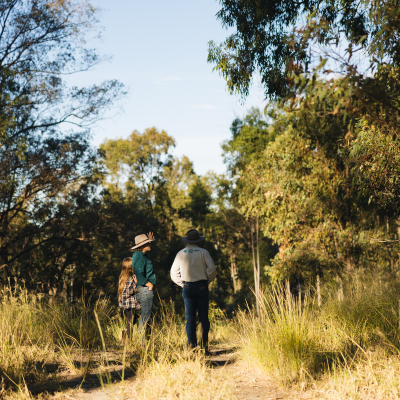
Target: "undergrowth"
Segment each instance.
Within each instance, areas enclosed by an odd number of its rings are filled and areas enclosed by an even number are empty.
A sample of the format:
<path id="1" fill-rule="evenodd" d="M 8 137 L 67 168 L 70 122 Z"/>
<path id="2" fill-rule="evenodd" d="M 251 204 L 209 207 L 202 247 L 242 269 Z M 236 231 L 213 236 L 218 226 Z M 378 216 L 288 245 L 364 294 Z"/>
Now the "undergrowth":
<path id="1" fill-rule="evenodd" d="M 400 334 L 400 315 L 399 311 L 400 283 L 392 279 L 378 279 L 366 274 L 357 274 L 345 284 L 343 299 L 339 300 L 336 287 L 326 286 L 322 293 L 322 303 L 319 307 L 310 291 L 297 296 L 292 294 L 287 283 L 268 288 L 259 298 L 261 306 L 259 316 L 252 310 L 238 311 L 235 322 L 237 336 L 241 346 L 241 357 L 269 375 L 274 375 L 283 385 L 298 384 L 303 388 L 309 386 L 319 380 L 325 380 L 330 376 L 338 376 L 338 371 L 350 373 L 359 370 L 359 365 L 366 365 L 366 354 L 377 353 L 383 363 L 389 358 L 397 365 L 399 364 Z"/>
<path id="2" fill-rule="evenodd" d="M 81 299 L 73 304 L 57 299 L 50 300 L 42 295 L 30 293 L 22 286 L 17 283 L 4 288 L 0 295 L 0 312 L 2 317 L 0 323 L 0 398 L 14 398 L 23 399 L 31 397 L 28 387 L 30 383 L 48 378 L 44 367 L 47 363 L 58 364 L 60 369 L 76 376 L 81 376 L 82 382 L 89 370 L 95 364 L 101 386 L 111 382 L 109 353 L 118 354 L 118 361 L 124 365 L 121 378 L 123 380 L 125 370 L 130 370 L 151 384 L 146 378 L 161 370 L 165 371 L 164 381 L 170 381 L 176 388 L 190 377 L 194 392 L 202 393 L 208 387 L 225 387 L 226 377 L 222 380 L 220 374 L 209 375 L 206 371 L 204 353 L 192 353 L 187 349 L 184 319 L 175 313 L 174 303 L 162 303 L 148 327 L 147 343 L 141 346 L 137 327 L 133 331 L 131 339 L 122 347 L 121 335 L 126 326 L 126 322 L 120 312 L 106 300 L 88 301 Z M 231 332 L 226 323 L 225 314 L 212 303 L 210 309 L 211 330 L 209 339 L 215 343 L 224 341 Z M 131 391 L 141 390 L 141 398 L 157 398 L 144 386 L 139 389 L 131 387 Z M 158 390 L 160 394 L 176 390 L 160 385 Z M 223 399 L 231 398 L 229 389 L 225 394 L 217 397 Z M 157 386 L 163 380 L 157 379 Z M 204 389 L 199 386 L 207 383 Z M 90 358 L 96 354 L 96 360 Z"/>

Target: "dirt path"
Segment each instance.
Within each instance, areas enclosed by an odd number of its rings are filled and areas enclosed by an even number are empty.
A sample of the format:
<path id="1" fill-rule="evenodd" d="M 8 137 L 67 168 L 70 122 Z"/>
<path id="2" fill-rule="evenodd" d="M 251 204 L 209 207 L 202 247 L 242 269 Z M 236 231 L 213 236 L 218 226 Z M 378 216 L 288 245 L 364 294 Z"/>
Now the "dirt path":
<path id="1" fill-rule="evenodd" d="M 235 398 L 239 400 L 257 400 L 261 399 L 266 400 L 286 399 L 286 394 L 279 389 L 278 385 L 271 380 L 265 378 L 253 370 L 246 367 L 246 365 L 237 361 L 235 351 L 219 349 L 216 348 L 211 350 L 211 357 L 207 357 L 207 361 L 211 367 L 223 367 L 232 377 L 233 387 L 232 387 Z"/>
<path id="2" fill-rule="evenodd" d="M 232 391 L 236 400 L 275 400 L 288 398 L 288 395 L 279 389 L 278 385 L 271 380 L 266 379 L 252 370 L 248 368 L 242 363 L 237 361 L 237 354 L 233 348 L 227 349 L 214 347 L 210 349 L 210 355 L 206 357 L 206 362 L 211 372 L 223 369 L 227 373 L 230 378 Z M 120 383 L 120 375 L 122 371 L 122 366 L 114 365 L 113 371 L 111 377 L 113 384 L 109 385 L 106 384 L 102 386 L 99 381 L 98 375 L 87 375 L 83 383 L 77 378 L 64 381 L 62 386 L 68 390 L 49 396 L 42 397 L 42 399 L 74 400 L 107 400 L 111 399 L 118 400 L 133 400 L 132 395 L 127 389 L 130 384 L 134 383 L 136 378 L 133 374 L 125 375 L 125 381 Z M 75 388 L 81 384 L 80 390 Z"/>

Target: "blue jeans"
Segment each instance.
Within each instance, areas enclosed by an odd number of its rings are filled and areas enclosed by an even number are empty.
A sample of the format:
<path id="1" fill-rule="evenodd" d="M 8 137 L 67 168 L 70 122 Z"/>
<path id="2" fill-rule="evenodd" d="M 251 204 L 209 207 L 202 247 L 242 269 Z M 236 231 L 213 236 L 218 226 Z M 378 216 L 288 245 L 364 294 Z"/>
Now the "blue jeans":
<path id="1" fill-rule="evenodd" d="M 154 291 L 149 289 L 147 286 L 140 286 L 136 289 L 138 290 L 136 297 L 139 302 L 141 306 L 141 315 L 138 327 L 138 331 L 142 333 L 141 342 L 145 341 L 145 327 L 151 315 L 153 303 Z"/>
<path id="2" fill-rule="evenodd" d="M 182 294 L 184 300 L 186 323 L 186 331 L 188 339 L 187 344 L 191 346 L 197 346 L 196 329 L 196 311 L 198 314 L 198 318 L 202 328 L 202 344 L 205 348 L 208 343 L 208 335 L 210 327 L 210 323 L 208 317 L 209 297 L 208 282 L 204 280 L 205 281 L 189 282 L 185 282 Z"/>

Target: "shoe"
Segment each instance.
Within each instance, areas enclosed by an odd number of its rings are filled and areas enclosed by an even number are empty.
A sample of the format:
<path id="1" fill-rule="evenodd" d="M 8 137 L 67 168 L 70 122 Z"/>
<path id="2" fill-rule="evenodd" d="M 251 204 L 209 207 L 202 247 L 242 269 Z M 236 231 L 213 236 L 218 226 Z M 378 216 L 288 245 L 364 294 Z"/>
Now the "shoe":
<path id="1" fill-rule="evenodd" d="M 126 344 L 127 332 L 128 331 L 124 330 L 122 332 L 121 344 L 124 345 Z"/>

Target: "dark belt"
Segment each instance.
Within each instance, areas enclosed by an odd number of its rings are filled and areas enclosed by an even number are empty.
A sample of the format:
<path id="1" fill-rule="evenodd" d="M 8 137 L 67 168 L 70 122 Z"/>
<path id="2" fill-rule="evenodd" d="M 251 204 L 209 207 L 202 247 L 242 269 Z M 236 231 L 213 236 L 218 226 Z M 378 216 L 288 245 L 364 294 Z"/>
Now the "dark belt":
<path id="1" fill-rule="evenodd" d="M 200 281 L 188 282 L 183 281 L 184 287 L 188 287 L 193 285 L 194 286 L 195 284 L 199 284 L 203 283 L 208 285 L 208 280 L 198 280 Z"/>

